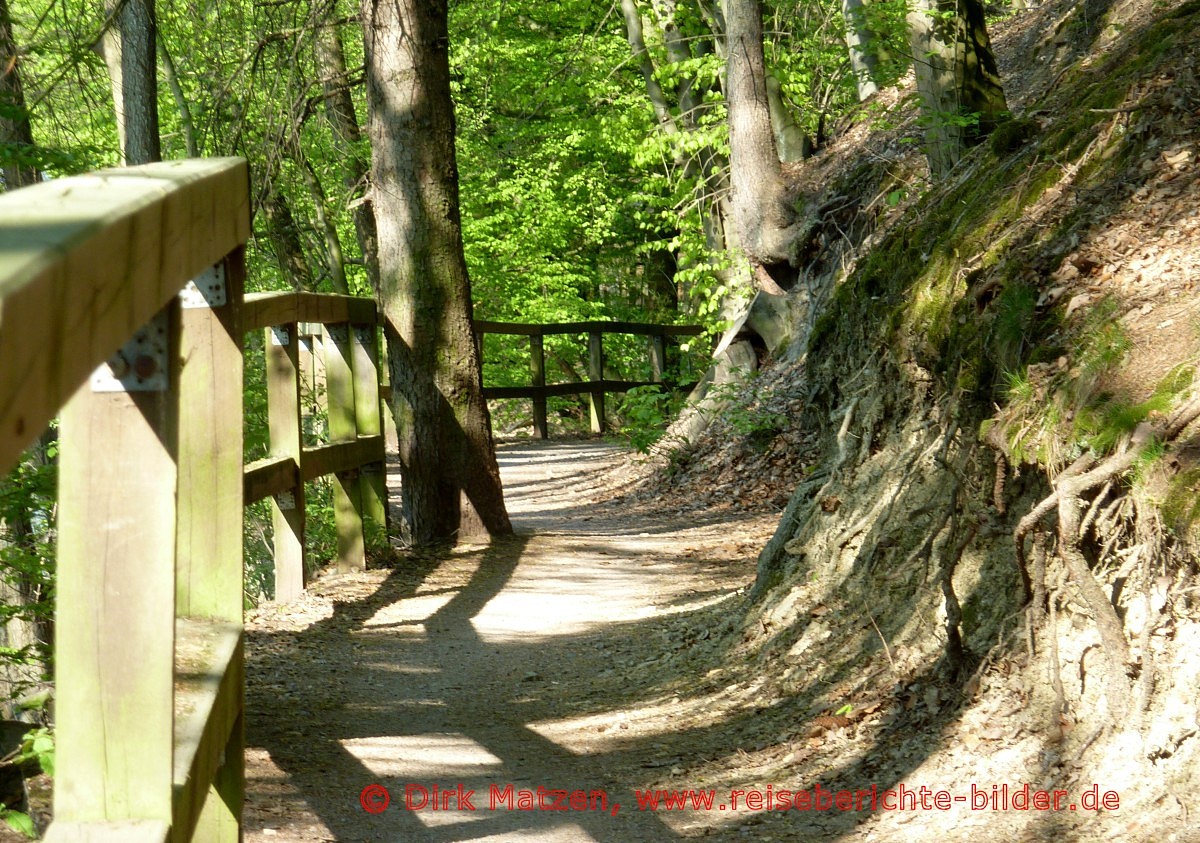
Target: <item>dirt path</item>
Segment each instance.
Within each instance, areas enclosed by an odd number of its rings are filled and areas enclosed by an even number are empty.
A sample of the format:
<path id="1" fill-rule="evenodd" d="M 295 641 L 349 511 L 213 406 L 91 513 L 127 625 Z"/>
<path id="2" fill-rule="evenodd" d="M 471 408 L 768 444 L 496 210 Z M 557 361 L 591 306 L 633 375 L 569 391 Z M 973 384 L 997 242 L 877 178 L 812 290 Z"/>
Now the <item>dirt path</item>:
<path id="1" fill-rule="evenodd" d="M 507 445 L 500 456 L 516 537 L 496 545 L 413 559 L 405 569 L 323 579 L 298 603 L 264 607 L 249 620 L 247 799 L 245 812 L 247 841 L 653 841 L 682 839 L 712 821 L 637 810 L 633 790 L 676 768 L 682 754 L 672 735 L 681 697 L 671 688 L 687 669 L 677 657 L 712 624 L 722 623 L 720 604 L 751 579 L 754 554 L 774 520 L 768 516 L 725 522 L 692 516 L 682 523 L 612 499 L 624 489 L 614 470 L 627 456 L 616 448 L 597 442 Z M 538 796 L 538 788 L 585 792 L 589 810 L 557 810 L 555 795 Z M 359 797 L 371 785 L 378 805 L 386 787 L 391 803 L 379 813 L 365 812 Z M 520 810 L 521 791 L 531 792 L 543 809 Z M 417 807 L 436 787 L 449 801 Z"/>

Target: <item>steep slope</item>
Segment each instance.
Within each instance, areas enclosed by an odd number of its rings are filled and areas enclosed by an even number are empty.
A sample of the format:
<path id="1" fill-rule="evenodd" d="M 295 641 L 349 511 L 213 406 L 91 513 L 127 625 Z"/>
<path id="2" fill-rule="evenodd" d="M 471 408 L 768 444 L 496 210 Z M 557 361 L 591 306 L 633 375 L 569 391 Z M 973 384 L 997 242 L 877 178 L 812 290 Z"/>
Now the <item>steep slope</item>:
<path id="1" fill-rule="evenodd" d="M 796 193 L 814 217 L 807 270 L 788 304 L 795 318 L 790 349 L 733 404 L 735 421 L 717 422 L 704 442 L 668 444 L 655 463 L 672 471 L 655 489 L 698 500 L 717 476 L 724 501 L 777 496 L 780 485 L 802 475 L 765 550 L 739 627 L 710 646 L 728 649 L 733 670 L 754 683 L 765 717 L 780 707 L 807 712 L 808 722 L 739 763 L 743 783 L 855 789 L 927 786 L 963 801 L 915 813 L 832 811 L 809 816 L 811 840 L 870 832 L 875 840 L 962 838 L 985 831 L 1004 839 L 1190 839 L 1200 775 L 1198 764 L 1200 494 L 1200 298 L 1194 269 L 1200 262 L 1200 93 L 1193 33 L 1200 31 L 1200 3 L 1133 2 L 1049 3 L 1001 23 L 994 32 L 1016 117 L 940 184 L 929 184 L 912 143 L 917 131 L 900 94 L 865 112 L 895 127 L 871 132 L 869 119 L 845 130 L 836 147 L 793 175 Z M 1069 794 L 1058 810 L 971 810 L 974 793 L 1024 786 Z M 794 815 L 768 811 L 762 834 L 785 834 Z M 1099 812 L 1079 800 L 1092 786 L 1117 795 Z M 715 763 L 683 771 L 680 780 L 721 777 Z M 770 424 L 737 424 L 764 408 Z"/>

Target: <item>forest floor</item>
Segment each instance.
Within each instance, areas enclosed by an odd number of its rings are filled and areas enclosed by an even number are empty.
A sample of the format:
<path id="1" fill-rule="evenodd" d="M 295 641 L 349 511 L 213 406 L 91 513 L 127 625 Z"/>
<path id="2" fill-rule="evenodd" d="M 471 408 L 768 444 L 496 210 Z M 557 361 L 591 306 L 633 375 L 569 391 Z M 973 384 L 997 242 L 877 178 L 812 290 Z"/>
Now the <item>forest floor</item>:
<path id="1" fill-rule="evenodd" d="M 398 567 L 323 577 L 296 603 L 263 606 L 248 619 L 246 841 L 267 841 L 565 841 L 774 840 L 843 841 L 968 840 L 985 833 L 1006 840 L 1141 839 L 1145 818 L 1091 813 L 973 810 L 961 801 L 938 811 L 935 792 L 970 799 L 972 783 L 988 793 L 1029 749 L 1027 734 L 1000 721 L 1002 694 L 932 729 L 926 715 L 939 707 L 937 687 L 896 687 L 874 675 L 867 700 L 860 686 L 883 666 L 863 663 L 857 684 L 782 695 L 750 663 L 739 663 L 745 588 L 753 581 L 755 556 L 779 519 L 771 506 L 756 513 L 722 505 L 684 511 L 689 502 L 638 497 L 636 457 L 604 441 L 505 444 L 499 455 L 517 536 L 488 547 L 466 547 L 438 555 L 405 555 Z M 783 791 L 898 789 L 901 782 L 915 794 L 917 810 L 767 810 L 744 803 Z M 712 807 L 640 809 L 636 790 L 712 792 Z M 556 810 L 554 790 L 586 792 L 590 810 Z M 535 810 L 519 810 L 521 791 L 533 792 Z"/>
<path id="2" fill-rule="evenodd" d="M 600 441 L 507 444 L 499 453 L 516 536 L 487 547 L 464 547 L 436 555 L 404 554 L 397 567 L 323 577 L 296 603 L 263 606 L 248 619 L 246 840 L 251 841 L 446 841 L 450 840 L 627 841 L 674 840 L 724 826 L 735 840 L 746 815 L 729 811 L 639 811 L 633 790 L 727 753 L 730 747 L 760 743 L 774 727 L 697 705 L 686 689 L 699 678 L 723 686 L 719 655 L 704 647 L 699 666 L 691 655 L 694 639 L 716 639 L 725 628 L 729 604 L 752 579 L 754 557 L 777 521 L 778 512 L 672 515 L 670 502 L 634 504 L 627 499 L 629 452 Z M 519 810 L 519 792 L 541 788 L 603 794 L 603 811 L 567 811 L 547 809 Z M 370 784 L 387 788 L 391 804 L 377 815 L 365 810 L 360 799 Z M 435 787 L 451 797 L 439 810 L 414 805 Z M 512 787 L 513 806 L 489 810 L 490 791 Z"/>

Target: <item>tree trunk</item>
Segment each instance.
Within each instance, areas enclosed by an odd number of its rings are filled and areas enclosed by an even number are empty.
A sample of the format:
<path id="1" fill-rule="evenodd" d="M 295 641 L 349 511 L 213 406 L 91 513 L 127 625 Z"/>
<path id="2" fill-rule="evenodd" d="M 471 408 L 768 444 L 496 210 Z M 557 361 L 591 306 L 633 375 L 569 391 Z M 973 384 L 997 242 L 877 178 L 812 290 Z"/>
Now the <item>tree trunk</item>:
<path id="1" fill-rule="evenodd" d="M 317 222 L 321 232 L 325 248 L 324 252 L 325 264 L 334 294 L 350 295 L 345 272 L 345 261 L 340 236 L 335 223 L 328 212 L 326 193 L 311 163 L 304 154 L 298 136 L 295 136 L 291 157 L 300 172 L 312 199 Z"/>
<path id="2" fill-rule="evenodd" d="M 315 40 L 315 54 L 323 87 L 326 116 L 329 123 L 337 152 L 342 162 L 343 185 L 347 199 L 358 197 L 352 211 L 356 234 L 369 282 L 373 291 L 379 290 L 379 273 L 375 221 L 370 202 L 360 200 L 369 187 L 368 164 L 360 150 L 360 128 L 355 111 L 340 32 L 336 24 L 330 23 L 317 28 Z"/>
<path id="3" fill-rule="evenodd" d="M 283 278 L 297 291 L 314 291 L 312 274 L 304 252 L 295 218 L 285 196 L 277 190 L 272 190 L 260 207 L 264 215 L 267 237 Z"/>
<path id="4" fill-rule="evenodd" d="M 5 145 L 3 164 L 3 173 L 5 189 L 9 190 L 32 184 L 39 180 L 37 170 L 32 164 L 33 138 L 20 75 L 19 55 L 12 31 L 12 24 L 7 0 L 0 0 L 0 107 L 0 143 Z"/>
<path id="5" fill-rule="evenodd" d="M 813 150 L 813 144 L 797 124 L 783 97 L 782 86 L 773 74 L 766 74 L 766 89 L 774 136 L 779 160 L 785 162 L 794 162 L 810 156 Z"/>
<path id="6" fill-rule="evenodd" d="M 110 74 L 122 161 L 128 166 L 161 161 L 161 152 L 157 104 L 156 31 L 153 0 L 106 0 L 105 8 L 112 21 L 102 37 L 102 50 Z"/>
<path id="7" fill-rule="evenodd" d="M 915 0 L 908 17 L 909 31 L 923 116 L 926 123 L 926 151 L 931 173 L 936 177 L 945 176 L 969 148 L 984 139 L 1007 114 L 1007 105 L 984 21 L 984 9 L 980 0 Z"/>
<path id="8" fill-rule="evenodd" d="M 373 150 L 373 203 L 379 240 L 380 279 L 379 304 L 384 318 L 401 462 L 403 512 L 414 544 L 426 545 L 453 538 L 511 533 L 494 452 L 488 409 L 482 393 L 480 358 L 472 327 L 471 291 L 462 245 L 455 143 L 455 121 L 449 85 L 447 0 L 362 0 L 370 136 Z"/>
<path id="9" fill-rule="evenodd" d="M 727 31 L 727 70 L 726 95 L 730 130 L 732 211 L 740 246 L 752 263 L 763 265 L 788 263 L 796 213 L 785 204 L 783 177 L 773 132 L 767 87 L 763 46 L 762 8 L 760 0 L 727 0 L 725 11 Z"/>
<path id="10" fill-rule="evenodd" d="M 189 158 L 201 157 L 190 105 L 180 82 L 174 61 L 161 34 L 156 34 L 158 52 L 162 65 L 163 74 L 176 105 L 180 118 L 181 130 L 184 137 L 186 151 Z"/>
<path id="11" fill-rule="evenodd" d="M 620 0 L 626 27 L 627 39 L 634 59 L 637 63 L 642 74 L 658 125 L 665 131 L 672 133 L 678 131 L 664 92 L 655 75 L 652 61 L 645 45 L 640 12 L 636 0 Z"/>
<path id="12" fill-rule="evenodd" d="M 880 56 L 878 50 L 879 36 L 872 28 L 866 12 L 870 0 L 842 0 L 841 6 L 846 30 L 846 41 L 852 71 L 855 77 L 859 100 L 865 100 L 877 92 L 880 66 Z"/>

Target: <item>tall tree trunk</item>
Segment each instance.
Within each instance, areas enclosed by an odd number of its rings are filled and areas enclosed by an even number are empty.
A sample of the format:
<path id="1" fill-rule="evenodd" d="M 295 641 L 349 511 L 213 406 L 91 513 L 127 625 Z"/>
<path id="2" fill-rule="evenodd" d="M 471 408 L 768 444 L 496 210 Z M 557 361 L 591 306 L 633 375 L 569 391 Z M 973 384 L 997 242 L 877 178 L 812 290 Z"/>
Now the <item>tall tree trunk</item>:
<path id="1" fill-rule="evenodd" d="M 102 37 L 102 51 L 109 70 L 112 87 L 122 162 L 131 166 L 162 160 L 157 105 L 156 30 L 153 0 L 106 0 L 106 9 L 112 21 Z"/>
<path id="2" fill-rule="evenodd" d="M 262 204 L 261 209 L 264 215 L 268 241 L 282 275 L 296 291 L 314 291 L 312 274 L 304 252 L 297 224 L 286 197 L 276 189 L 272 189 Z"/>
<path id="3" fill-rule="evenodd" d="M 326 117 L 329 123 L 337 152 L 342 162 L 343 183 L 346 197 L 363 197 L 369 185 L 368 163 L 360 151 L 360 129 L 352 98 L 340 32 L 336 24 L 331 23 L 318 27 L 315 38 L 315 54 L 323 87 Z M 379 291 L 379 278 L 377 236 L 374 217 L 370 203 L 360 199 L 353 201 L 352 215 L 363 261 L 372 290 Z"/>
<path id="4" fill-rule="evenodd" d="M 727 0 L 725 11 L 727 31 L 727 70 L 726 95 L 730 132 L 730 158 L 733 218 L 740 246 L 752 263 L 762 265 L 787 263 L 794 233 L 795 211 L 786 205 L 781 167 L 773 132 L 767 87 L 763 41 L 762 9 L 760 0 Z"/>
<path id="5" fill-rule="evenodd" d="M 161 33 L 156 33 L 156 42 L 164 76 L 179 113 L 181 127 L 188 158 L 200 157 L 199 147 L 190 106 L 178 76 L 176 66 Z"/>
<path id="6" fill-rule="evenodd" d="M 913 0 L 913 7 L 908 17 L 910 41 L 914 58 L 917 86 L 926 127 L 926 151 L 931 173 L 937 178 L 946 175 L 970 147 L 984 139 L 1008 113 L 996 63 L 985 24 L 983 3 L 978 0 Z"/>
<path id="7" fill-rule="evenodd" d="M 878 35 L 873 29 L 867 15 L 869 0 L 842 0 L 841 5 L 846 31 L 846 40 L 851 66 L 856 82 L 859 100 L 865 100 L 877 92 L 881 60 L 878 47 L 880 40 Z"/>
<path id="8" fill-rule="evenodd" d="M 665 94 L 655 75 L 653 63 L 645 44 L 640 12 L 636 0 L 620 0 L 626 27 L 627 39 L 634 59 L 638 64 L 646 86 L 648 96 L 653 107 L 658 125 L 666 132 L 676 132 L 677 128 Z"/>
<path id="9" fill-rule="evenodd" d="M 39 180 L 36 168 L 30 163 L 33 149 L 33 138 L 20 75 L 19 53 L 14 39 L 11 19 L 7 0 L 0 0 L 0 144 L 4 144 L 3 173 L 5 188 L 9 190 L 32 184 Z"/>
<path id="10" fill-rule="evenodd" d="M 796 122 L 794 116 L 784 100 L 781 84 L 773 74 L 767 74 L 765 81 L 773 132 L 779 159 L 784 162 L 794 162 L 810 156 L 813 149 L 813 144 Z"/>
<path id="11" fill-rule="evenodd" d="M 304 154 L 297 135 L 294 140 L 291 157 L 299 170 L 311 196 L 318 225 L 321 231 L 325 248 L 324 252 L 325 264 L 334 293 L 345 295 L 350 293 L 345 273 L 345 260 L 340 237 L 335 222 L 328 213 L 326 193 L 311 163 Z"/>
<path id="12" fill-rule="evenodd" d="M 511 533 L 494 452 L 488 409 L 482 393 L 480 357 L 473 333 L 471 291 L 462 245 L 455 143 L 455 121 L 450 89 L 447 0 L 362 0 L 370 135 L 373 151 L 373 203 L 379 240 L 380 278 L 379 304 L 384 317 L 401 462 L 403 511 L 414 544 L 425 545 L 457 537 Z"/>

